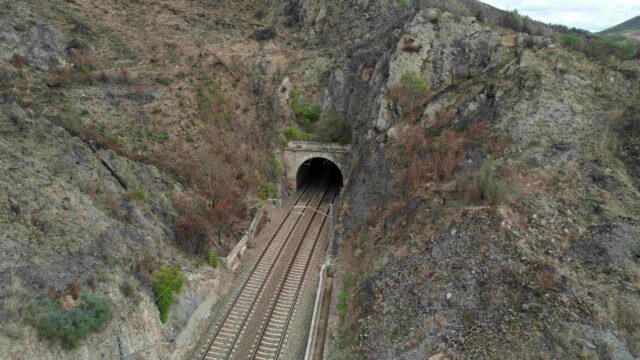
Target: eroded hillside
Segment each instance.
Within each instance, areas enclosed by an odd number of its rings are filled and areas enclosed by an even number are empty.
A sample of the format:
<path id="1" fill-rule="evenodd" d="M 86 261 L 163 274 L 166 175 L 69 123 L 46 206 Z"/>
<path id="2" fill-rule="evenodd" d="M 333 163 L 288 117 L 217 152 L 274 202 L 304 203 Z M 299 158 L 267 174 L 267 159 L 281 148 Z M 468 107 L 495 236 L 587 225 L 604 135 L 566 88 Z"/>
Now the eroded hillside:
<path id="1" fill-rule="evenodd" d="M 216 267 L 215 255 L 225 255 L 245 231 L 252 213 L 245 208 L 259 200 L 279 194 L 281 165 L 274 151 L 283 143 L 278 130 L 288 121 L 276 115 L 290 107 L 286 99 L 280 104 L 274 95 L 291 57 L 297 58 L 296 50 L 279 39 L 268 42 L 253 33 L 274 21 L 268 7 L 260 3 L 175 2 L 1 1 L 0 8 L 1 151 L 0 202 L 0 286 L 2 294 L 2 358 L 117 358 L 119 334 L 129 352 L 154 342 L 180 337 L 176 347 L 158 347 L 147 353 L 154 358 L 181 357 L 195 346 L 212 305 L 233 286 L 233 274 Z M 100 311 L 99 321 L 73 322 L 72 317 Z M 282 27 L 279 37 L 287 38 L 288 27 Z M 161 304 L 168 296 L 170 307 Z"/>

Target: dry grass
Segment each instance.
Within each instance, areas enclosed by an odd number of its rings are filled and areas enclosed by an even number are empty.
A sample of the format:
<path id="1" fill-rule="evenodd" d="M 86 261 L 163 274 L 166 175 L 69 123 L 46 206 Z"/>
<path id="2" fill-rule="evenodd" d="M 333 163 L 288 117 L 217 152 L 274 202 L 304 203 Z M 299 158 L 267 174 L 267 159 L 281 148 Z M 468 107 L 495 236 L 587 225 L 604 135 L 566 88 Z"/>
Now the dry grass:
<path id="1" fill-rule="evenodd" d="M 620 298 L 617 303 L 616 315 L 616 321 L 619 326 L 624 329 L 630 333 L 636 332 L 640 330 L 640 309 L 636 306 L 634 304 L 630 299 Z"/>
<path id="2" fill-rule="evenodd" d="M 7 288 L 4 294 L 4 299 L 2 305 L 2 309 L 4 314 L 10 319 L 14 321 L 18 321 L 21 319 L 23 311 L 27 304 L 25 300 L 25 292 L 22 284 L 19 278 L 13 276 L 11 284 Z"/>

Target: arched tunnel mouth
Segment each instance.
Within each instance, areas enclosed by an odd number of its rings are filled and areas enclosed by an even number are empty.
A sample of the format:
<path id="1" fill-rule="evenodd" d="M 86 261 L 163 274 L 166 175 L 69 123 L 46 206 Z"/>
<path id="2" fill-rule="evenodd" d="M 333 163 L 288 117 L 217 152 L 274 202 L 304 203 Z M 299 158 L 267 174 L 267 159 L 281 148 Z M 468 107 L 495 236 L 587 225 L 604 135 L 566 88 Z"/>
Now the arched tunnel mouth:
<path id="1" fill-rule="evenodd" d="M 341 171 L 335 163 L 325 158 L 319 157 L 315 157 L 307 160 L 298 168 L 296 175 L 296 190 L 299 191 L 308 185 L 318 183 L 329 187 L 333 186 L 342 187 L 343 183 L 343 177 Z"/>

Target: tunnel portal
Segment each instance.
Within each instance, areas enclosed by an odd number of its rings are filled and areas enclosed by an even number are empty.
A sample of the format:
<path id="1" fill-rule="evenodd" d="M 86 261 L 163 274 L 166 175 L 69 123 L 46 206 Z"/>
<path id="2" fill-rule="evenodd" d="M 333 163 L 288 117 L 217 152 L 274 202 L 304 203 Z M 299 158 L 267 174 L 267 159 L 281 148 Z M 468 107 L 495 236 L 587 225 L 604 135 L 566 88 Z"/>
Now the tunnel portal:
<path id="1" fill-rule="evenodd" d="M 303 183 L 308 176 L 314 176 L 318 170 L 318 166 L 322 167 L 325 160 L 330 162 L 323 165 L 327 166 L 332 163 L 335 166 L 340 179 L 336 180 L 337 176 L 332 175 L 334 181 L 339 181 L 340 185 L 345 186 L 348 182 L 350 163 L 350 146 L 345 144 L 330 143 L 307 141 L 289 141 L 283 153 L 283 162 L 286 170 L 287 186 L 289 190 L 299 190 L 301 182 Z M 322 159 L 318 161 L 313 160 L 317 158 Z"/>
<path id="2" fill-rule="evenodd" d="M 320 157 L 314 157 L 303 162 L 299 167 L 296 174 L 296 190 L 298 191 L 304 187 L 304 186 L 316 181 L 321 181 L 327 185 L 337 185 L 342 188 L 343 182 L 343 177 L 341 172 L 337 165 L 330 160 Z"/>

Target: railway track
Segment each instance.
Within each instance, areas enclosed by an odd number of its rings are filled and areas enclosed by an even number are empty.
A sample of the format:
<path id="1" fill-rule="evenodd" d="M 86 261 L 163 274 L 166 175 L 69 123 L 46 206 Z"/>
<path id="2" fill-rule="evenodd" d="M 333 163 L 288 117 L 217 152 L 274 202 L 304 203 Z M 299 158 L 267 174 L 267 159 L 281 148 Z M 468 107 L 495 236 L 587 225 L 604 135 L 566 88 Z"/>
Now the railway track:
<path id="1" fill-rule="evenodd" d="M 325 226 L 331 213 L 330 208 L 338 192 L 336 188 L 335 191 L 329 191 L 330 201 L 323 207 L 316 209 L 309 227 L 305 231 L 303 239 L 298 246 L 297 254 L 287 269 L 285 281 L 281 283 L 271 307 L 265 317 L 254 349 L 248 358 L 263 360 L 278 359 L 282 357 L 282 351 L 287 342 L 290 329 L 289 325 L 295 313 L 297 302 L 306 281 L 310 263 L 312 262 L 313 256 L 318 247 Z"/>
<path id="2" fill-rule="evenodd" d="M 335 187 L 331 188 L 321 185 L 321 181 L 309 185 L 301 191 L 292 207 L 277 228 L 251 272 L 242 285 L 220 323 L 201 352 L 199 360 L 259 358 L 268 355 L 269 344 L 277 340 L 278 348 L 277 355 L 286 343 L 285 338 L 288 325 L 294 313 L 295 304 L 307 273 L 308 266 L 328 215 L 320 216 L 321 212 L 326 210 L 337 195 L 339 189 Z M 280 330 L 281 337 L 276 339 L 274 335 Z M 281 316 L 286 314 L 286 321 L 283 325 Z M 299 236 L 300 229 L 304 229 L 303 236 Z M 275 328 L 276 323 L 284 326 Z M 303 209 L 300 213 L 298 207 Z"/>

